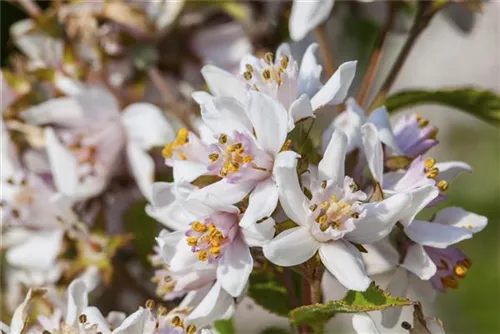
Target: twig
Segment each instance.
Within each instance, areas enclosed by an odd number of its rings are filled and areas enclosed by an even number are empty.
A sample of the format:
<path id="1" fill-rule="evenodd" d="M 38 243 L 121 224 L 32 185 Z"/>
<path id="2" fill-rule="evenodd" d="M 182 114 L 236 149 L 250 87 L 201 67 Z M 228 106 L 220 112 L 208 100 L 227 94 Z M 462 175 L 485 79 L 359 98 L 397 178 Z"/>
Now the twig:
<path id="1" fill-rule="evenodd" d="M 364 104 L 374 80 L 375 76 L 377 72 L 382 58 L 383 50 L 388 33 L 394 24 L 396 11 L 396 6 L 392 3 L 388 3 L 389 8 L 388 13 L 388 17 L 380 35 L 377 41 L 373 52 L 370 59 L 366 74 L 365 75 L 357 98 L 358 102 L 362 107 Z"/>
<path id="2" fill-rule="evenodd" d="M 432 7 L 432 2 L 422 1 L 417 4 L 419 4 L 418 11 L 408 37 L 382 86 L 376 98 L 368 109 L 368 113 L 375 108 L 383 104 L 399 73 L 418 38 L 428 25 L 438 9 L 428 10 L 431 5 Z"/>
<path id="3" fill-rule="evenodd" d="M 314 32 L 318 42 L 320 51 L 324 66 L 326 75 L 328 80 L 334 73 L 335 71 L 333 56 L 329 46 L 328 40 L 326 32 L 326 24 L 324 23 L 315 28 Z"/>

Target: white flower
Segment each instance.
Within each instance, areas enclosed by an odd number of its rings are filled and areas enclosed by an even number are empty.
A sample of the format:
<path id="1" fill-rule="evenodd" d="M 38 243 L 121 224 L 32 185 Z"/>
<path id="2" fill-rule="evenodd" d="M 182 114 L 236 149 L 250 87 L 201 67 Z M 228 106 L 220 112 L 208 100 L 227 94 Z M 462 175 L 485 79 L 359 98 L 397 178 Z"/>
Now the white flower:
<path id="1" fill-rule="evenodd" d="M 355 331 L 359 334 L 378 334 L 382 333 L 380 332 L 372 318 L 366 313 L 361 313 L 353 315 L 352 320 L 352 324 Z"/>
<path id="2" fill-rule="evenodd" d="M 454 289 L 458 287 L 458 280 L 464 278 L 471 264 L 466 255 L 453 245 L 461 241 L 472 238 L 473 234 L 481 231 L 487 226 L 487 218 L 464 210 L 457 207 L 449 207 L 439 211 L 431 221 L 414 220 L 404 231 L 408 239 L 400 251 L 404 254 L 404 259 L 394 274 L 386 290 L 396 296 L 406 296 L 410 290 L 420 300 L 433 302 L 436 291 L 444 292 L 448 288 Z M 401 312 L 400 307 L 383 311 L 382 324 L 386 327 L 392 327 L 396 324 Z"/>
<path id="3" fill-rule="evenodd" d="M 117 169 L 121 151 L 125 149 L 129 167 L 141 191 L 148 198 L 154 175 L 154 162 L 146 151 L 155 146 L 159 146 L 173 137 L 173 130 L 156 106 L 144 103 L 138 103 L 128 106 L 121 114 L 116 99 L 104 89 L 96 87 L 85 89 L 75 96 L 52 99 L 25 111 L 22 115 L 28 123 L 39 125 L 52 125 L 45 128 L 45 143 L 56 186 L 59 191 L 72 199 L 81 200 L 95 196 L 102 192 Z"/>
<path id="4" fill-rule="evenodd" d="M 267 94 L 280 102 L 288 112 L 289 118 L 288 130 L 293 129 L 295 122 L 308 117 L 315 117 L 313 112 L 326 105 L 336 105 L 342 103 L 354 78 L 357 61 L 352 61 L 341 64 L 338 69 L 323 86 L 320 79 L 322 67 L 318 63 L 314 54 L 318 46 L 314 43 L 310 45 L 304 54 L 300 67 L 292 57 L 289 45 L 285 43 L 278 48 L 275 59 L 270 52 L 262 59 L 249 55 L 242 60 L 240 66 L 240 78 L 230 73 L 212 65 L 203 66 L 202 73 L 213 96 L 233 97 L 239 100 L 242 104 L 246 103 L 248 96 L 247 92 L 256 90 Z M 213 98 L 210 94 L 203 92 L 195 92 L 192 97 L 200 104 L 205 104 Z"/>
<path id="5" fill-rule="evenodd" d="M 314 1 L 302 0 L 294 0 L 291 11 L 289 22 L 289 26 L 290 36 L 294 41 L 298 41 L 304 38 L 309 32 L 328 19 L 331 11 L 335 3 L 335 0 L 318 0 Z"/>
<path id="6" fill-rule="evenodd" d="M 250 92 L 248 101 L 244 107 L 236 98 L 224 97 L 216 97 L 201 107 L 203 121 L 211 130 L 213 134 L 210 144 L 195 152 L 207 151 L 207 155 L 202 160 L 198 157 L 191 159 L 186 150 L 179 151 L 183 154 L 180 165 L 174 165 L 174 176 L 178 173 L 175 168 L 184 168 L 189 171 L 197 171 L 198 176 L 203 174 L 220 176 L 220 180 L 194 192 L 190 197 L 200 200 L 208 196 L 213 196 L 225 204 L 237 203 L 250 193 L 248 208 L 245 212 L 240 223 L 243 227 L 248 227 L 261 219 L 270 216 L 276 207 L 278 199 L 278 193 L 275 181 L 273 167 L 283 154 L 279 153 L 285 142 L 287 134 L 287 115 L 282 105 L 268 95 L 258 92 Z M 197 174 L 190 173 L 190 178 Z"/>
<path id="7" fill-rule="evenodd" d="M 411 224 L 416 215 L 424 208 L 430 204 L 443 199 L 439 191 L 446 191 L 449 183 L 458 175 L 463 172 L 471 170 L 470 166 L 462 162 L 454 162 L 436 163 L 433 158 L 425 159 L 418 157 L 412 162 L 407 171 L 400 171 L 383 173 L 384 163 L 382 147 L 379 138 L 379 133 L 374 125 L 369 123 L 362 126 L 361 130 L 364 151 L 368 162 L 368 166 L 374 179 L 381 187 L 385 196 L 389 197 L 395 194 L 403 192 L 412 194 L 412 203 L 402 212 L 399 220 L 403 226 L 407 226 Z"/>
<path id="8" fill-rule="evenodd" d="M 360 253 L 352 243 L 369 244 L 384 238 L 392 229 L 401 211 L 411 200 L 411 195 L 401 193 L 380 202 L 366 203 L 367 195 L 358 189 L 352 179 L 344 175 L 344 168 L 347 138 L 341 131 L 337 130 L 333 135 L 323 158 L 318 166 L 318 176 L 311 175 L 309 189 L 313 197 L 309 200 L 304 194 L 299 184 L 296 168 L 298 155 L 293 152 L 283 152 L 285 156 L 275 167 L 281 205 L 288 217 L 300 226 L 284 231 L 263 247 L 264 254 L 271 262 L 283 266 L 293 266 L 305 262 L 319 251 L 320 258 L 327 269 L 348 289 L 363 291 L 367 289 L 371 280 L 367 277 Z"/>

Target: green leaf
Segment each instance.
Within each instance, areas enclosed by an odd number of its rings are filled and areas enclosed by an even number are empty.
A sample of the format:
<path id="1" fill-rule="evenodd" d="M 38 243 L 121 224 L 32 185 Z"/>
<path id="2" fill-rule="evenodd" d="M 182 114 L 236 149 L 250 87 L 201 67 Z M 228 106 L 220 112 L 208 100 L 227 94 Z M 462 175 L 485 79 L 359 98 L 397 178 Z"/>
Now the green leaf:
<path id="1" fill-rule="evenodd" d="M 385 292 L 373 283 L 365 292 L 354 291 L 350 290 L 342 300 L 332 301 L 322 304 L 317 304 L 302 306 L 291 311 L 290 318 L 293 324 L 306 324 L 318 328 L 322 328 L 322 325 L 328 321 L 333 316 L 337 313 L 355 313 L 382 310 L 392 307 L 407 306 L 413 303 L 406 298 L 394 297 Z"/>
<path id="2" fill-rule="evenodd" d="M 235 332 L 233 321 L 232 319 L 227 319 L 223 320 L 218 320 L 214 322 L 214 326 L 217 331 L 221 334 L 234 334 Z"/>
<path id="3" fill-rule="evenodd" d="M 423 104 L 437 104 L 458 109 L 480 118 L 499 127 L 500 125 L 500 96 L 492 91 L 472 88 L 463 88 L 459 89 L 427 90 L 407 90 L 396 93 L 390 96 L 387 100 L 385 105 L 391 113 L 400 109 Z"/>
<path id="4" fill-rule="evenodd" d="M 155 242 L 155 238 L 157 235 L 157 228 L 159 224 L 145 213 L 145 207 L 147 203 L 146 201 L 139 201 L 141 202 L 134 203 L 127 211 L 124 216 L 126 230 L 132 234 L 135 248 L 143 264 L 149 265 L 147 258 L 152 251 Z"/>
<path id="5" fill-rule="evenodd" d="M 289 304 L 288 293 L 285 287 L 280 284 L 277 279 L 278 279 L 274 274 L 265 272 L 258 272 L 254 271 L 250 277 L 250 282 L 248 294 L 255 302 L 267 310 L 279 316 L 287 317 L 291 308 Z"/>
<path id="6" fill-rule="evenodd" d="M 261 334 L 291 334 L 291 331 L 287 329 L 278 327 L 269 327 L 265 329 L 264 329 Z"/>

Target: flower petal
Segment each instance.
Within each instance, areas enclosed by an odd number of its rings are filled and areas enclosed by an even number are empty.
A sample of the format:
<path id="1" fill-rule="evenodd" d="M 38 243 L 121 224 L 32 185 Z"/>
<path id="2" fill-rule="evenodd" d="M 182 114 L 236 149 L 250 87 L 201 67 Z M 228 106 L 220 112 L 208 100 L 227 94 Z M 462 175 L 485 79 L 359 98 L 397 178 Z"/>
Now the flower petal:
<path id="1" fill-rule="evenodd" d="M 317 57 L 316 59 L 315 53 L 318 47 L 318 43 L 312 43 L 305 51 L 302 59 L 299 72 L 298 83 L 298 90 L 299 94 L 305 94 L 310 97 L 314 96 L 315 93 L 322 87 L 321 78 L 322 66 L 318 64 Z"/>
<path id="2" fill-rule="evenodd" d="M 193 161 L 185 160 L 175 160 L 173 163 L 173 171 L 174 181 L 177 182 L 184 181 L 191 182 L 208 172 L 207 171 L 207 165 L 203 163 Z"/>
<path id="3" fill-rule="evenodd" d="M 234 297 L 238 297 L 243 291 L 248 281 L 249 276 L 253 269 L 253 259 L 249 248 L 240 236 L 233 240 L 224 252 L 224 253 L 218 262 L 217 273 L 217 278 L 224 290 Z"/>
<path id="4" fill-rule="evenodd" d="M 422 246 L 418 244 L 412 244 L 408 249 L 404 260 L 401 266 L 405 268 L 419 277 L 423 280 L 428 280 L 435 275 L 437 269 L 436 266 Z"/>
<path id="5" fill-rule="evenodd" d="M 374 124 L 378 132 L 379 137 L 381 142 L 385 144 L 392 149 L 394 153 L 398 154 L 402 154 L 400 149 L 396 141 L 391 125 L 389 121 L 389 115 L 386 107 L 381 107 L 374 110 L 370 115 L 366 121 Z"/>
<path id="6" fill-rule="evenodd" d="M 381 333 L 376 326 L 375 323 L 371 317 L 366 313 L 362 313 L 358 314 L 354 314 L 352 318 L 352 324 L 355 331 L 359 334 L 377 334 Z"/>
<path id="7" fill-rule="evenodd" d="M 409 226 L 417 214 L 431 202 L 435 198 L 439 195 L 439 191 L 434 185 L 430 184 L 431 185 L 424 186 L 410 192 L 412 196 L 412 200 L 410 205 L 402 212 L 399 221 L 404 227 Z"/>
<path id="8" fill-rule="evenodd" d="M 237 99 L 230 97 L 215 97 L 211 102 L 201 105 L 201 115 L 206 125 L 216 134 L 224 133 L 232 135 L 234 131 L 237 131 L 252 134 L 252 125 L 242 104 Z"/>
<path id="9" fill-rule="evenodd" d="M 320 244 L 319 252 L 322 262 L 332 275 L 336 277 L 339 282 L 348 289 L 359 291 L 365 291 L 371 283 L 371 279 L 366 274 L 365 267 L 360 252 L 351 244 L 342 240 L 338 240 Z"/>
<path id="10" fill-rule="evenodd" d="M 163 115 L 160 109 L 154 105 L 147 103 L 134 103 L 125 108 L 121 114 L 122 121 L 129 141 L 131 141 L 143 149 L 148 150 L 156 146 L 162 146 L 166 143 L 174 140 L 176 135 L 175 130 Z"/>
<path id="11" fill-rule="evenodd" d="M 289 119 L 288 131 L 290 132 L 294 127 L 296 123 L 302 120 L 310 117 L 314 118 L 315 116 L 312 109 L 311 103 L 309 98 L 306 94 L 302 94 L 299 98 L 292 103 L 289 109 L 290 116 Z"/>
<path id="12" fill-rule="evenodd" d="M 368 165 L 374 179 L 383 187 L 383 152 L 378 133 L 376 127 L 370 123 L 366 123 L 361 127 L 362 139 L 363 146 Z"/>
<path id="13" fill-rule="evenodd" d="M 482 231 L 486 227 L 488 218 L 462 209 L 458 207 L 447 207 L 437 212 L 435 218 L 432 220 L 436 223 L 453 226 L 459 228 L 464 228 L 469 230 L 470 232 L 475 233 Z"/>
<path id="14" fill-rule="evenodd" d="M 320 180 L 333 180 L 333 184 L 341 185 L 345 175 L 345 160 L 347 141 L 347 137 L 341 130 L 337 129 L 332 135 L 323 157 L 319 163 L 318 166 Z"/>
<path id="15" fill-rule="evenodd" d="M 202 188 L 194 192 L 189 198 L 200 201 L 205 201 L 211 198 L 221 204 L 225 204 L 225 205 L 237 203 L 243 199 L 255 186 L 255 182 L 237 183 L 230 183 L 225 179 L 216 182 Z"/>
<path id="16" fill-rule="evenodd" d="M 247 114 L 250 119 L 256 134 L 257 141 L 261 147 L 263 149 L 274 156 L 280 151 L 285 141 L 288 131 L 288 113 L 284 108 L 282 104 L 268 95 L 260 92 L 253 91 L 249 93 L 250 98 L 246 107 Z"/>
<path id="17" fill-rule="evenodd" d="M 466 172 L 472 172 L 472 167 L 468 164 L 464 162 L 456 161 L 448 161 L 450 162 L 435 163 L 435 167 L 439 169 L 438 180 L 444 180 L 450 182 L 460 174 Z"/>
<path id="18" fill-rule="evenodd" d="M 216 282 L 205 297 L 191 313 L 183 320 L 186 325 L 193 324 L 199 328 L 204 327 L 208 325 L 212 325 L 215 320 L 218 320 L 228 316 L 231 317 L 235 309 L 234 299 L 222 288 L 219 282 Z"/>
<path id="19" fill-rule="evenodd" d="M 323 22 L 327 20 L 334 5 L 334 0 L 304 1 L 294 0 L 293 3 L 289 21 L 289 26 L 290 36 L 294 41 L 298 41 L 304 38 L 310 31 Z"/>
<path id="20" fill-rule="evenodd" d="M 97 307 L 88 307 L 82 310 L 82 314 L 85 314 L 88 323 L 92 324 L 93 326 L 97 325 L 95 329 L 97 331 L 103 334 L 107 334 L 111 333 L 106 320 L 100 311 Z"/>
<path id="21" fill-rule="evenodd" d="M 152 334 L 156 333 L 156 322 L 154 317 L 151 312 L 147 309 L 141 307 L 140 309 L 132 314 L 126 318 L 122 324 L 117 328 L 113 330 L 112 334 L 129 334 L 133 333 Z"/>
<path id="22" fill-rule="evenodd" d="M 67 310 L 66 314 L 65 323 L 71 326 L 74 326 L 78 324 L 78 318 L 82 312 L 88 305 L 88 290 L 84 280 L 72 280 L 68 288 L 67 299 Z"/>
<path id="23" fill-rule="evenodd" d="M 202 68 L 201 72 L 210 90 L 214 96 L 218 96 L 233 97 L 237 99 L 240 103 L 245 103 L 247 91 L 244 83 L 236 77 L 230 73 L 215 66 L 211 65 L 206 65 Z"/>
<path id="24" fill-rule="evenodd" d="M 352 61 L 341 64 L 337 70 L 321 89 L 311 98 L 311 103 L 314 111 L 327 104 L 337 105 L 343 102 L 347 96 L 349 88 L 355 76 L 357 61 Z"/>
<path id="25" fill-rule="evenodd" d="M 244 236 L 245 242 L 251 247 L 261 247 L 266 244 L 273 239 L 275 231 L 275 223 L 274 218 L 270 217 L 248 228 L 242 228 L 242 232 Z"/>
<path id="26" fill-rule="evenodd" d="M 279 234 L 267 244 L 263 246 L 263 255 L 270 261 L 281 266 L 293 266 L 303 263 L 312 257 L 317 251 L 320 245 L 311 235 L 307 227 L 302 227 L 302 226 L 285 230 Z"/>
<path id="27" fill-rule="evenodd" d="M 275 182 L 272 178 L 268 178 L 260 183 L 259 182 L 250 195 L 248 206 L 239 223 L 243 227 L 249 227 L 256 224 L 260 220 L 266 217 L 270 217 L 273 212 L 276 208 L 278 201 L 278 197 L 279 195 L 277 186 Z"/>
<path id="28" fill-rule="evenodd" d="M 299 155 L 292 151 L 285 151 L 280 153 L 279 153 L 275 161 L 273 172 L 278 187 L 280 203 L 287 216 L 296 223 L 300 225 L 307 225 L 307 214 L 306 209 L 308 201 L 300 186 L 296 168 Z"/>
<path id="29" fill-rule="evenodd" d="M 153 158 L 146 152 L 140 147 L 134 143 L 129 143 L 126 148 L 128 163 L 133 176 L 136 182 L 144 197 L 149 200 L 151 197 L 151 187 L 154 181 L 154 177 L 155 169 Z"/>
<path id="30" fill-rule="evenodd" d="M 346 235 L 346 239 L 356 243 L 365 244 L 370 244 L 380 240 L 389 234 L 396 223 L 403 209 L 411 203 L 411 195 L 402 193 L 390 197 L 382 201 L 369 203 L 362 206 L 366 210 L 364 217 L 355 220 L 356 228 Z"/>
<path id="31" fill-rule="evenodd" d="M 392 295 L 398 297 L 406 297 L 408 289 L 409 281 L 409 275 L 405 268 L 399 267 L 392 276 L 391 280 L 385 290 Z M 387 328 L 393 328 L 397 324 L 399 319 L 401 315 L 402 309 L 401 307 L 395 307 L 382 311 L 382 325 Z"/>
<path id="32" fill-rule="evenodd" d="M 362 254 L 366 269 L 368 275 L 370 276 L 384 273 L 393 269 L 394 269 L 395 265 L 399 263 L 399 254 L 395 247 L 389 242 L 388 237 L 381 240 L 372 244 L 363 245 L 367 252 Z"/>
<path id="33" fill-rule="evenodd" d="M 437 223 L 431 223 L 424 221 L 414 220 L 409 226 L 405 228 L 405 232 L 408 237 L 419 244 L 439 248 L 445 248 L 451 245 L 466 239 L 472 238 L 473 234 L 472 232 L 466 229 L 452 226 L 444 225 Z"/>

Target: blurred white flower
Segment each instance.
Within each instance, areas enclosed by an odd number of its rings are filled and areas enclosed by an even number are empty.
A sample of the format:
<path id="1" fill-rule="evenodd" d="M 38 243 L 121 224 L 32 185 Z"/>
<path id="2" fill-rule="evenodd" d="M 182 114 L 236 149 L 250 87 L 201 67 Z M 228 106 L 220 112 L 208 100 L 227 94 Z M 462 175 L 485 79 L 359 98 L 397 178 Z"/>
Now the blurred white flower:
<path id="1" fill-rule="evenodd" d="M 294 41 L 298 41 L 304 38 L 312 30 L 327 20 L 335 3 L 335 0 L 317 0 L 313 1 L 309 0 L 293 0 L 289 23 L 290 36 Z"/>

